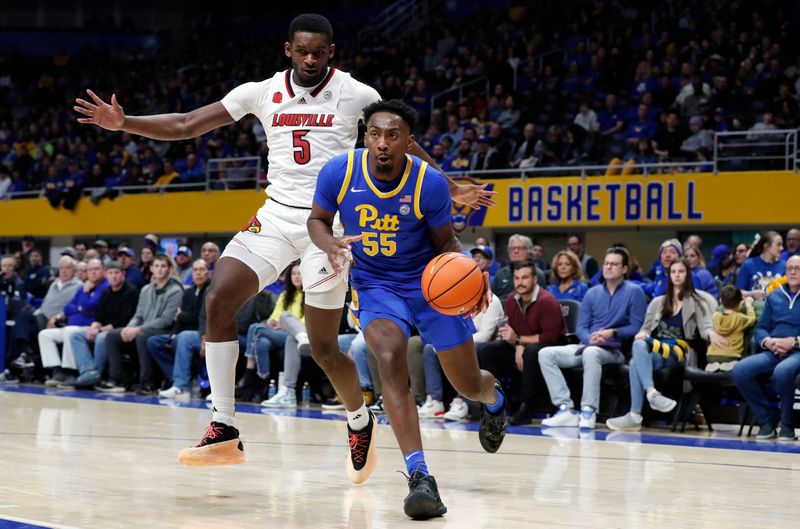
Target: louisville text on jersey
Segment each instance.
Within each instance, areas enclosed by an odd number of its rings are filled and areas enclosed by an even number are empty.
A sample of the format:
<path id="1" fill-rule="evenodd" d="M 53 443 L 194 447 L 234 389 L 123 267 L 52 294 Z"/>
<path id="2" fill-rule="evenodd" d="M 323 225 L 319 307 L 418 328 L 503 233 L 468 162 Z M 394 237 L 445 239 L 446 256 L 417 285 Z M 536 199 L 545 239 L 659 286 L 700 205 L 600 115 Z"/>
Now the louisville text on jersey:
<path id="1" fill-rule="evenodd" d="M 296 127 L 300 126 L 307 127 L 333 127 L 334 114 L 298 113 L 282 113 L 273 115 L 272 127 Z"/>

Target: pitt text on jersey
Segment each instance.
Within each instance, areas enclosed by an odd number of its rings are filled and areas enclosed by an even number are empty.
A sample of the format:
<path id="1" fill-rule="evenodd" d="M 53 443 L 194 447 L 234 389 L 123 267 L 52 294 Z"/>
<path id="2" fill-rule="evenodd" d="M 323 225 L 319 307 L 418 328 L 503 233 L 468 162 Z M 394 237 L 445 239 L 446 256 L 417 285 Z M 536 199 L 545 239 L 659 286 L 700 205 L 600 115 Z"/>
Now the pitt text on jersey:
<path id="1" fill-rule="evenodd" d="M 364 252 L 369 256 L 374 256 L 379 252 L 386 256 L 391 256 L 395 254 L 397 248 L 395 239 L 396 233 L 400 228 L 400 222 L 397 215 L 384 214 L 382 218 L 378 218 L 378 210 L 375 206 L 368 204 L 362 204 L 355 207 L 355 211 L 359 213 L 359 225 L 362 229 L 362 241 L 364 248 Z M 368 228 L 377 231 L 368 231 L 364 228 Z"/>

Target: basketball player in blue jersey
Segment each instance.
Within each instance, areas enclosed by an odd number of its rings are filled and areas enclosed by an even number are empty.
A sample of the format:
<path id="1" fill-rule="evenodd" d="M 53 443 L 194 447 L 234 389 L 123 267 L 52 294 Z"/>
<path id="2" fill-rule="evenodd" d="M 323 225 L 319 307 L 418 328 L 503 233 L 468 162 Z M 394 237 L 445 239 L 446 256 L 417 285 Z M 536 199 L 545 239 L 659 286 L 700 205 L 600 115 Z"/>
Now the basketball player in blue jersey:
<path id="1" fill-rule="evenodd" d="M 444 371 L 456 390 L 467 398 L 484 403 L 479 435 L 480 443 L 487 452 L 496 452 L 504 439 L 506 427 L 505 399 L 500 386 L 489 372 L 480 370 L 472 337 L 475 328 L 470 318 L 439 314 L 424 300 L 420 285 L 423 270 L 431 259 L 441 253 L 461 250 L 451 225 L 451 201 L 446 178 L 426 162 L 406 153 L 415 142 L 411 133 L 415 118 L 415 111 L 404 103 L 395 100 L 372 103 L 363 110 L 366 123 L 365 149 L 354 150 L 333 158 L 321 169 L 307 226 L 312 240 L 337 265 L 352 255 L 351 279 L 355 312 L 370 348 L 376 356 L 383 388 L 384 405 L 405 460 L 410 491 L 404 502 L 404 513 L 415 519 L 425 519 L 443 515 L 447 510 L 440 498 L 435 480 L 428 472 L 424 457 L 415 402 L 409 388 L 405 354 L 411 327 L 417 327 L 424 341 L 435 346 Z M 351 448 L 364 454 L 364 467 L 371 468 L 375 448 L 372 435 L 374 420 L 370 413 L 370 425 L 362 431 L 351 432 Z M 344 228 L 344 236 L 334 236 L 334 221 L 338 211 Z M 476 311 L 485 308 L 482 302 Z"/>
<path id="2" fill-rule="evenodd" d="M 74 109 L 83 116 L 77 121 L 113 131 L 121 130 L 159 140 L 174 140 L 194 138 L 253 114 L 260 120 L 265 130 L 269 152 L 270 182 L 267 201 L 224 249 L 205 302 L 208 319 L 205 337 L 206 362 L 210 379 L 213 412 L 211 423 L 198 445 L 180 451 L 179 460 L 186 465 L 201 466 L 244 463 L 245 457 L 235 420 L 234 397 L 235 369 L 239 353 L 235 317 L 242 304 L 277 278 L 286 265 L 300 257 L 304 283 L 306 321 L 313 358 L 324 370 L 345 405 L 350 429 L 362 430 L 369 422 L 354 362 L 339 350 L 337 336 L 347 288 L 347 272 L 331 275 L 327 256 L 312 244 L 305 230 L 317 176 L 324 162 L 354 146 L 364 106 L 380 99 L 378 92 L 328 64 L 335 51 L 330 22 L 321 15 L 303 14 L 292 20 L 284 52 L 292 67 L 260 82 L 247 82 L 233 89 L 223 99 L 187 113 L 146 116 L 127 116 L 114 94 L 109 105 L 88 89 L 90 100 L 77 99 Z M 453 200 L 475 207 L 493 205 L 485 186 L 451 184 Z M 369 476 L 361 467 L 361 455 L 350 450 L 349 478 L 357 483 Z M 427 156 L 416 143 L 411 152 Z M 295 396 L 280 388 L 292 403 Z"/>

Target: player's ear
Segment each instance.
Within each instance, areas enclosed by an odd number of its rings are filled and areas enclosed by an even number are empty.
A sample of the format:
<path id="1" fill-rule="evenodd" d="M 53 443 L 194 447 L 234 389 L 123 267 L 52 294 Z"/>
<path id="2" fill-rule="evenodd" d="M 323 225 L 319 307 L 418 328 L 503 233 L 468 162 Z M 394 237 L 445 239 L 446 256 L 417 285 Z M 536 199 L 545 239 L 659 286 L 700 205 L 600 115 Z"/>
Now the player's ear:
<path id="1" fill-rule="evenodd" d="M 284 44 L 284 49 L 286 57 L 291 58 L 291 43 L 287 41 Z"/>
<path id="2" fill-rule="evenodd" d="M 335 44 L 331 43 L 329 47 L 329 59 L 331 59 L 334 57 L 335 53 Z"/>
<path id="3" fill-rule="evenodd" d="M 406 152 L 410 151 L 413 147 L 415 143 L 415 139 L 412 133 L 408 137 L 407 141 Z"/>

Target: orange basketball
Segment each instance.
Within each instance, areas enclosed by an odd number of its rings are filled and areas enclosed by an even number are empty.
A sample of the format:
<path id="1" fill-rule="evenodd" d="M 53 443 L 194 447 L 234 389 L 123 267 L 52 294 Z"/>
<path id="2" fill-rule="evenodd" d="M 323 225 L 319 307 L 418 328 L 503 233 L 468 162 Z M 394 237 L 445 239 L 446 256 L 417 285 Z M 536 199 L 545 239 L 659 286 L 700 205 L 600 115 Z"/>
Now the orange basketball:
<path id="1" fill-rule="evenodd" d="M 479 301 L 485 290 L 483 275 L 477 265 L 470 257 L 454 252 L 449 252 L 434 257 L 427 265 L 422 275 L 421 288 L 426 301 L 438 312 L 448 315 L 461 315 L 470 312 Z"/>

